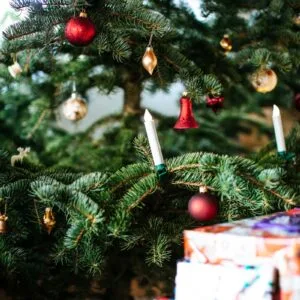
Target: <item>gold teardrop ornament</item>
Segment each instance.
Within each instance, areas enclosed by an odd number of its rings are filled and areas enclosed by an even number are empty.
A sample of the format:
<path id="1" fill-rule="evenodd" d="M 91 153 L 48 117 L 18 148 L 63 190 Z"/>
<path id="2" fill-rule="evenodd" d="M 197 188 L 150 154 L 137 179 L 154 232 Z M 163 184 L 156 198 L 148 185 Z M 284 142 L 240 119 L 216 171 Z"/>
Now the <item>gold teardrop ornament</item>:
<path id="1" fill-rule="evenodd" d="M 52 211 L 52 208 L 47 207 L 45 210 L 45 212 L 43 218 L 43 222 L 45 226 L 48 233 L 49 234 L 50 234 L 54 227 L 56 223 L 56 221 L 54 215 Z"/>
<path id="2" fill-rule="evenodd" d="M 146 50 L 142 59 L 142 63 L 144 68 L 147 70 L 150 75 L 152 75 L 154 70 L 157 65 L 157 58 L 154 52 L 153 47 L 149 46 L 146 49 Z"/>

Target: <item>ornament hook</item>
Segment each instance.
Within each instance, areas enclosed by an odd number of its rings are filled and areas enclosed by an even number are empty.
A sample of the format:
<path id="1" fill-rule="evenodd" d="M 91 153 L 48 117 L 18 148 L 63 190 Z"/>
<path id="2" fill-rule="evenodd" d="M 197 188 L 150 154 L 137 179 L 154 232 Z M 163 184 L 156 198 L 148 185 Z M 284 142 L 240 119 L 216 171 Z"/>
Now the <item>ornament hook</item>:
<path id="1" fill-rule="evenodd" d="M 16 63 L 17 61 L 17 54 L 16 53 L 12 53 L 11 55 L 12 57 L 13 63 Z"/>
<path id="2" fill-rule="evenodd" d="M 200 193 L 207 193 L 208 191 L 208 190 L 207 186 L 203 185 L 200 185 L 199 190 Z"/>
<path id="3" fill-rule="evenodd" d="M 75 80 L 73 80 L 72 85 L 72 93 L 76 93 L 77 91 L 76 84 Z"/>

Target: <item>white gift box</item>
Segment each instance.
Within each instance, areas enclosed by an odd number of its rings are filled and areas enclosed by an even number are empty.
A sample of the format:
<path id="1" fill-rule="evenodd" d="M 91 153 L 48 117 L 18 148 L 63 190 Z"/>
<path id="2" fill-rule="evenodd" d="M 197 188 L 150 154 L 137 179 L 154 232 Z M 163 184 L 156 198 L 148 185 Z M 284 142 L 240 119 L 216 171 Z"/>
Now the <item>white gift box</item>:
<path id="1" fill-rule="evenodd" d="M 273 293 L 275 273 L 274 267 L 270 264 L 252 267 L 237 266 L 233 264 L 223 265 L 206 264 L 185 262 L 178 262 L 177 269 L 175 295 L 175 300 L 273 300 Z"/>

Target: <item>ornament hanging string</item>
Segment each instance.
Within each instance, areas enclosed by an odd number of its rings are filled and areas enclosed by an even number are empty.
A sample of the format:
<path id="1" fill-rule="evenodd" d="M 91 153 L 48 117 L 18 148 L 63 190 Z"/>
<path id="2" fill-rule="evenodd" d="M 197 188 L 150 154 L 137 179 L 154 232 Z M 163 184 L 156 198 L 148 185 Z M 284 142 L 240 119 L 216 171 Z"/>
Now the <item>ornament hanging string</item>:
<path id="1" fill-rule="evenodd" d="M 24 67 L 24 71 L 27 73 L 29 70 L 30 63 L 31 59 L 32 52 L 28 49 L 27 49 L 26 53 L 27 51 L 26 62 Z"/>
<path id="2" fill-rule="evenodd" d="M 29 139 L 31 139 L 36 131 L 38 129 L 45 118 L 47 114 L 50 110 L 48 109 L 44 109 L 38 119 L 31 131 L 29 132 L 26 138 Z"/>
<path id="3" fill-rule="evenodd" d="M 13 63 L 16 63 L 17 61 L 17 54 L 16 53 L 12 53 L 11 55 L 12 57 Z"/>
<path id="4" fill-rule="evenodd" d="M 5 200 L 4 211 L 4 215 L 6 215 L 7 211 L 7 200 Z"/>
<path id="5" fill-rule="evenodd" d="M 73 80 L 72 85 L 72 93 L 76 93 L 77 91 L 76 84 L 75 80 Z"/>
<path id="6" fill-rule="evenodd" d="M 76 8 L 79 6 L 80 8 L 81 5 L 78 5 L 78 0 L 74 0 L 73 3 L 73 7 L 74 11 L 73 15 L 75 18 L 76 14 Z M 81 12 L 86 13 L 86 9 L 84 7 L 83 9 L 82 7 Z"/>
<path id="7" fill-rule="evenodd" d="M 149 40 L 147 48 L 148 47 L 152 47 L 152 43 L 154 32 L 152 29 Z"/>
<path id="8" fill-rule="evenodd" d="M 76 10 L 77 4 L 77 0 L 74 0 L 73 2 L 74 14 L 74 18 L 76 15 Z"/>
<path id="9" fill-rule="evenodd" d="M 40 231 L 41 233 L 42 226 L 41 226 L 42 224 L 38 211 L 36 203 L 36 199 L 33 200 L 35 213 L 37 218 Z"/>

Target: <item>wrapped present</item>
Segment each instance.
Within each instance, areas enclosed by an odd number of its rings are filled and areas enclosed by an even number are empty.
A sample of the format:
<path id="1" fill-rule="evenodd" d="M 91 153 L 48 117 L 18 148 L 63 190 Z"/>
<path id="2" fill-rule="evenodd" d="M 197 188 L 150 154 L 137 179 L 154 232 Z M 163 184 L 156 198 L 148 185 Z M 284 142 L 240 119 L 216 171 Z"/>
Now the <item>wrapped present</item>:
<path id="1" fill-rule="evenodd" d="M 265 217 L 252 218 L 229 223 L 220 224 L 198 228 L 194 230 L 188 230 L 184 232 L 184 242 L 185 258 L 193 262 L 197 262 L 218 264 L 228 262 L 232 262 L 238 265 L 260 265 L 264 263 L 273 264 L 278 268 L 279 274 L 281 300 L 296 299 L 300 300 L 300 209 L 294 209 L 289 211 L 278 213 Z"/>
<path id="2" fill-rule="evenodd" d="M 233 264 L 223 265 L 219 265 L 185 262 L 179 262 L 177 265 L 177 269 L 175 295 L 175 300 L 259 300 L 273 300 L 274 291 L 274 283 L 275 275 L 274 268 L 268 264 L 260 266 L 250 267 L 239 267 Z"/>

